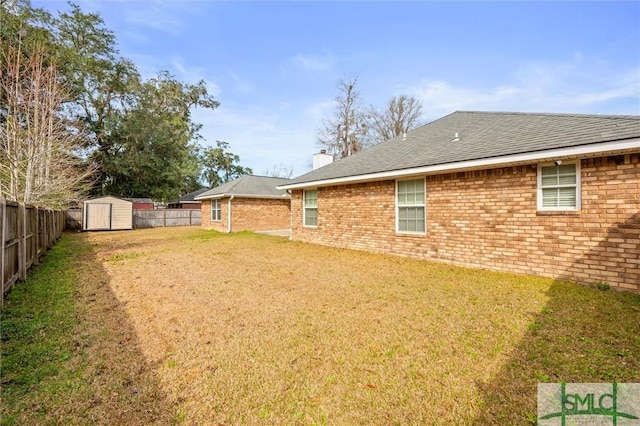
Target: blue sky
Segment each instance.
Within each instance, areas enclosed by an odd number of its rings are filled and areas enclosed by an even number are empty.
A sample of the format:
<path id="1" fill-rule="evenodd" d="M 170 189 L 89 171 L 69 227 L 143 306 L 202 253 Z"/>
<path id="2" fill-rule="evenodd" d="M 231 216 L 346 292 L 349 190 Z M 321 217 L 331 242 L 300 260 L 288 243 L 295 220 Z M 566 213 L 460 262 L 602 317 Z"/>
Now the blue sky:
<path id="1" fill-rule="evenodd" d="M 256 174 L 265 174 L 280 165 L 293 170 L 294 177 L 310 170 L 312 154 L 318 151 L 317 133 L 323 118 L 332 115 L 338 80 L 358 75 L 359 90 L 365 105 L 382 105 L 394 95 L 407 94 L 423 101 L 425 121 L 434 120 L 456 110 L 547 112 L 614 114 L 640 114 L 640 1 L 613 2 L 538 2 L 324 1 L 278 1 L 76 0 L 84 11 L 98 11 L 118 38 L 121 54 L 135 62 L 145 78 L 166 69 L 182 81 L 194 83 L 203 78 L 221 106 L 213 111 L 194 110 L 194 120 L 203 124 L 204 145 L 214 145 L 216 140 L 227 141 L 243 166 L 251 167 Z M 33 0 L 33 5 L 53 11 L 69 9 L 65 2 L 56 0 Z"/>

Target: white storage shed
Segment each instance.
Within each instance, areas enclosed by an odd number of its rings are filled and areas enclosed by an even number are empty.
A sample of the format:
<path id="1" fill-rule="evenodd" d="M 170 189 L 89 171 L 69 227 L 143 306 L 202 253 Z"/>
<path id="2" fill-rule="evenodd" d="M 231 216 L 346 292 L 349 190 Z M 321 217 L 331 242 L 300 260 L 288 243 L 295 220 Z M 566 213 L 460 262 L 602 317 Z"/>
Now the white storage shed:
<path id="1" fill-rule="evenodd" d="M 111 196 L 106 196 L 95 199 L 84 201 L 83 218 L 83 230 L 129 230 L 133 228 L 133 203 L 127 200 Z"/>

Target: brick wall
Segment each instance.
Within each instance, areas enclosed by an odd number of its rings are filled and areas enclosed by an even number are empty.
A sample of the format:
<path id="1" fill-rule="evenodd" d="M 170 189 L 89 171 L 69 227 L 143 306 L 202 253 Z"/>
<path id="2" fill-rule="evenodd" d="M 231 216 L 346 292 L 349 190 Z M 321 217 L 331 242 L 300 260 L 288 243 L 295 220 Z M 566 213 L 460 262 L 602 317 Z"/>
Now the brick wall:
<path id="1" fill-rule="evenodd" d="M 538 212 L 536 200 L 537 190 L 537 164 L 470 172 L 427 176 L 427 233 L 423 236 L 396 234 L 395 229 L 395 180 L 318 188 L 318 225 L 315 229 L 302 227 L 302 190 L 294 191 L 292 201 L 292 239 L 332 246 L 372 251 L 446 262 L 458 265 L 567 279 L 584 283 L 607 283 L 612 286 L 640 293 L 640 154 L 588 159 L 581 161 L 582 207 L 579 212 Z"/>
<path id="2" fill-rule="evenodd" d="M 289 229 L 290 225 L 290 199 L 261 199 L 235 198 L 232 202 L 232 231 L 250 230 L 255 231 L 274 230 Z"/>
<path id="3" fill-rule="evenodd" d="M 202 200 L 201 211 L 202 218 L 201 219 L 201 227 L 205 229 L 211 229 L 223 232 L 227 232 L 228 228 L 228 224 L 227 220 L 228 216 L 227 212 L 228 206 L 228 199 L 221 199 L 221 221 L 211 221 L 211 208 L 212 200 Z"/>
<path id="4" fill-rule="evenodd" d="M 244 198 L 235 198 L 231 201 L 232 217 L 232 232 L 244 230 L 259 231 L 289 229 L 290 225 L 290 199 L 266 199 Z M 213 229 L 225 232 L 228 230 L 228 198 L 221 199 L 221 221 L 211 221 L 211 200 L 204 200 L 202 206 L 202 227 L 208 229 Z"/>

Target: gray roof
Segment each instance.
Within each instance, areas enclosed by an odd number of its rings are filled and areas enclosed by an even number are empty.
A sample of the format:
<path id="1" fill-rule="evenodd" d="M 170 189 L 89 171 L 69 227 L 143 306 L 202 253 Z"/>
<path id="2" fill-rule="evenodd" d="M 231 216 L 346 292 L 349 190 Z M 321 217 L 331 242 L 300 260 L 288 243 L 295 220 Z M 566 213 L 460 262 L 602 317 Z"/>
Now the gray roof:
<path id="1" fill-rule="evenodd" d="M 193 202 L 198 201 L 193 198 L 205 192 L 210 190 L 210 188 L 202 188 L 195 191 L 189 193 L 183 196 L 176 201 L 176 203 Z"/>
<path id="2" fill-rule="evenodd" d="M 640 138 L 640 116 L 530 113 L 486 112 L 455 112 L 444 117 L 407 132 L 406 137 L 399 136 L 291 180 L 285 186 L 378 173 L 486 159 L 600 143 Z"/>
<path id="3" fill-rule="evenodd" d="M 248 198 L 286 198 L 291 196 L 286 191 L 276 189 L 276 186 L 283 185 L 289 182 L 290 179 L 251 175 L 244 175 L 237 179 L 214 188 L 203 193 L 195 197 L 196 200 L 215 198 L 231 195 Z"/>

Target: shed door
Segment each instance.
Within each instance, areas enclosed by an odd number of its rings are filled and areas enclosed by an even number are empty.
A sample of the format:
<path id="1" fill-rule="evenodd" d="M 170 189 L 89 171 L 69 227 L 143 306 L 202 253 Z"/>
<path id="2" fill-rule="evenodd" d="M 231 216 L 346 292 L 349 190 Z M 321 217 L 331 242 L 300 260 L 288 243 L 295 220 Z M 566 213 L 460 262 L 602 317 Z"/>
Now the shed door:
<path id="1" fill-rule="evenodd" d="M 111 218 L 112 204 L 108 203 L 88 203 L 86 206 L 86 216 L 87 230 L 107 230 L 111 229 Z"/>

